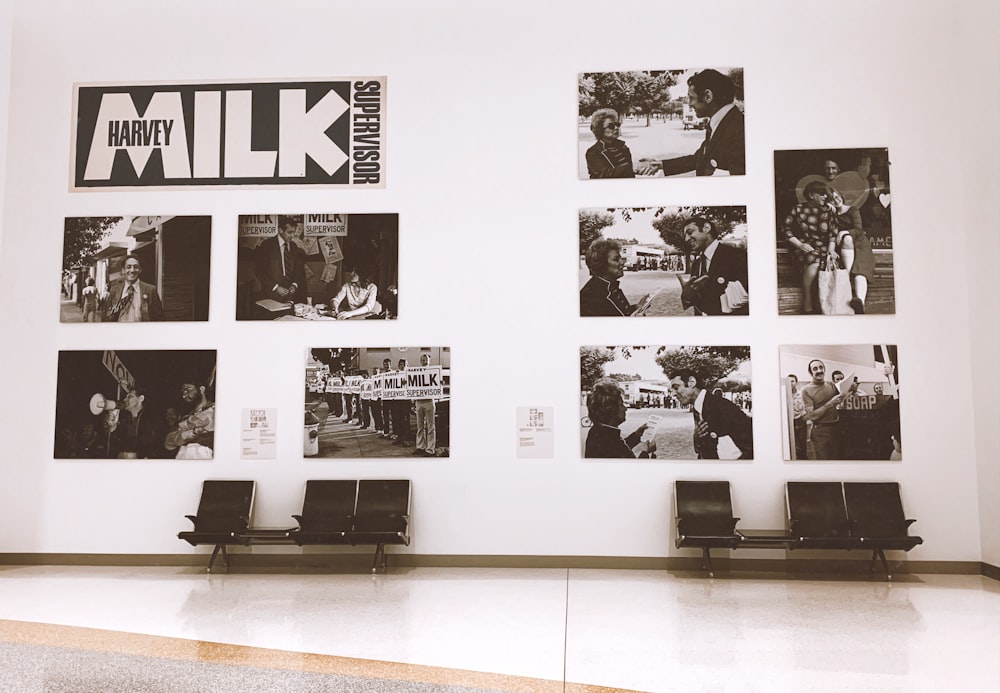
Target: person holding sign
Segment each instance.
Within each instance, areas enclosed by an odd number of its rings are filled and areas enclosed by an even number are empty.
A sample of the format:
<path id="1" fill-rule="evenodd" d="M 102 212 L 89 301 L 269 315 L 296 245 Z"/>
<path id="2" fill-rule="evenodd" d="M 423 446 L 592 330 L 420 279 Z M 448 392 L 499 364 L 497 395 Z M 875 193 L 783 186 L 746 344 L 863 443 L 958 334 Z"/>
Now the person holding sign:
<path id="1" fill-rule="evenodd" d="M 622 392 L 617 382 L 609 378 L 603 378 L 596 382 L 587 398 L 588 415 L 593 425 L 587 436 L 584 452 L 584 458 L 602 458 L 621 459 L 654 458 L 656 447 L 654 440 L 644 440 L 648 423 L 643 423 L 623 440 L 619 426 L 626 420 L 626 409 Z M 632 452 L 638 447 L 638 453 Z"/>
<path id="2" fill-rule="evenodd" d="M 413 455 L 418 456 L 434 456 L 436 448 L 435 413 L 435 400 L 428 398 L 415 399 L 416 423 L 416 445 Z M 431 358 L 429 354 L 422 354 L 420 358 L 420 366 L 426 367 L 431 365 Z"/>
<path id="3" fill-rule="evenodd" d="M 857 389 L 857 384 L 852 382 L 845 389 L 831 382 L 825 381 L 825 363 L 819 359 L 812 359 L 807 367 L 812 379 L 810 383 L 802 388 L 803 402 L 805 406 L 807 421 L 812 423 L 811 441 L 813 448 L 813 453 L 810 459 L 823 460 L 839 460 L 840 446 L 837 423 L 840 419 L 837 409 L 840 404 Z"/>
<path id="4" fill-rule="evenodd" d="M 393 407 L 392 424 L 394 433 L 398 438 L 391 444 L 397 446 L 409 446 L 413 445 L 413 441 L 411 437 L 410 416 L 411 401 L 408 399 L 398 399 L 393 402 Z M 397 373 L 405 373 L 408 366 L 408 361 L 404 358 L 400 358 L 397 364 Z"/>
<path id="5" fill-rule="evenodd" d="M 381 437 L 389 438 L 394 431 L 390 431 L 393 408 L 394 402 L 384 397 L 383 388 L 379 388 L 379 395 L 378 404 L 381 410 L 382 429 L 379 433 Z M 388 374 L 392 372 L 391 358 L 384 358 L 381 373 Z M 383 376 L 382 382 L 384 386 L 385 379 Z"/>

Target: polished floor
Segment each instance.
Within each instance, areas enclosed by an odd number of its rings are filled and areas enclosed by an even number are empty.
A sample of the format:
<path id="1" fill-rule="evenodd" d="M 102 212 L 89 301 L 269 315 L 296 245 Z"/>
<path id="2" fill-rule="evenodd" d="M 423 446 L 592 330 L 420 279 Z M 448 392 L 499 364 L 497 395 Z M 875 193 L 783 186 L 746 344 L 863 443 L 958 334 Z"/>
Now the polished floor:
<path id="1" fill-rule="evenodd" d="M 1000 583 L 977 575 L 898 575 L 894 581 L 744 574 L 707 578 L 698 573 L 634 570 L 435 568 L 394 568 L 386 575 L 262 571 L 208 575 L 196 568 L 0 566 L 0 690 L 9 691 L 473 691 L 573 691 L 579 693 L 616 689 L 652 691 L 1000 691 Z"/>

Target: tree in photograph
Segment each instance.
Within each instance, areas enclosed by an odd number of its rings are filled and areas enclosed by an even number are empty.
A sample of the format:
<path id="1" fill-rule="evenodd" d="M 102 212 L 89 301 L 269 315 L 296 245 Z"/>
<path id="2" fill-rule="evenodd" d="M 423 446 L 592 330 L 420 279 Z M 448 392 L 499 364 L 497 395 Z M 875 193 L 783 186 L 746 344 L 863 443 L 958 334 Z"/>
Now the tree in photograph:
<path id="1" fill-rule="evenodd" d="M 604 365 L 614 359 L 614 351 L 606 347 L 598 347 L 586 346 L 581 348 L 580 352 L 581 374 L 581 389 L 589 392 L 595 382 L 604 376 Z"/>
<path id="2" fill-rule="evenodd" d="M 579 215 L 580 249 L 580 255 L 585 255 L 591 243 L 602 236 L 601 230 L 615 223 L 612 215 L 606 212 L 602 212 L 597 210 L 580 210 Z"/>
<path id="3" fill-rule="evenodd" d="M 641 376 L 638 374 L 631 374 L 611 373 L 607 377 L 618 382 L 632 382 L 642 380 Z"/>
<path id="4" fill-rule="evenodd" d="M 579 116 L 588 116 L 597 110 L 596 101 L 594 97 L 594 90 L 595 86 L 593 77 L 582 73 L 578 78 L 578 92 Z"/>
<path id="5" fill-rule="evenodd" d="M 580 114 L 589 115 L 600 108 L 610 108 L 616 111 L 622 117 L 630 111 L 630 104 L 635 94 L 636 85 L 641 73 L 637 72 L 606 72 L 604 73 L 584 73 L 580 79 L 580 86 L 586 80 L 593 85 L 587 104 L 589 110 L 585 110 L 584 100 L 582 90 L 580 101 Z"/>
<path id="6" fill-rule="evenodd" d="M 732 68 L 727 71 L 726 74 L 733 82 L 735 87 L 735 101 L 741 105 L 744 100 L 744 84 L 743 80 L 744 76 L 744 72 L 743 68 Z M 740 111 L 744 110 L 741 106 Z"/>
<path id="7" fill-rule="evenodd" d="M 676 84 L 677 76 L 683 71 L 672 70 L 668 71 L 642 71 L 587 73 L 580 75 L 578 79 L 578 102 L 580 115 L 588 116 L 600 108 L 612 108 L 622 117 L 628 114 L 640 113 L 646 115 L 646 126 L 650 125 L 652 113 L 667 113 L 671 103 L 670 88 Z"/>
<path id="8" fill-rule="evenodd" d="M 686 370 L 694 373 L 700 386 L 710 389 L 719 381 L 731 374 L 750 358 L 750 347 L 686 346 L 680 347 L 660 347 L 655 362 L 662 367 L 665 375 L 675 371 Z"/>
<path id="9" fill-rule="evenodd" d="M 746 381 L 726 378 L 719 381 L 714 386 L 720 388 L 725 392 L 749 392 L 751 389 L 751 384 Z"/>
<path id="10" fill-rule="evenodd" d="M 689 219 L 695 216 L 701 216 L 715 221 L 720 227 L 720 238 L 726 238 L 738 224 L 746 224 L 746 208 L 741 206 L 686 206 L 675 208 L 676 211 L 666 212 L 666 208 L 661 208 L 657 211 L 656 216 L 652 223 L 653 228 L 657 231 L 664 242 L 680 250 L 685 257 L 685 266 L 690 267 L 691 257 L 684 236 L 683 230 Z"/>
<path id="11" fill-rule="evenodd" d="M 676 84 L 676 78 L 669 72 L 652 73 L 646 72 L 639 72 L 633 90 L 631 102 L 633 109 L 646 116 L 646 126 L 650 126 L 652 113 L 665 113 L 671 100 L 670 93 L 670 88 Z"/>
<path id="12" fill-rule="evenodd" d="M 121 222 L 124 217 L 71 217 L 64 220 L 63 270 L 78 267 L 91 265 L 97 252 L 101 249 L 102 243 L 113 226 Z"/>

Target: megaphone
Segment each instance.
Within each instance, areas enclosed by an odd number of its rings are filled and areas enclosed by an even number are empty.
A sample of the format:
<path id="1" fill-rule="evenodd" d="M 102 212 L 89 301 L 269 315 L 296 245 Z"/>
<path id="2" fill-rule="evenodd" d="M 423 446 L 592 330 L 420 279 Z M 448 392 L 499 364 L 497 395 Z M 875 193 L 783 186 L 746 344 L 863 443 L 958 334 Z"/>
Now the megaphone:
<path id="1" fill-rule="evenodd" d="M 125 408 L 122 402 L 111 399 L 107 399 L 102 393 L 96 393 L 91 397 L 89 404 L 89 408 L 92 414 L 98 415 L 106 411 L 110 411 Z"/>

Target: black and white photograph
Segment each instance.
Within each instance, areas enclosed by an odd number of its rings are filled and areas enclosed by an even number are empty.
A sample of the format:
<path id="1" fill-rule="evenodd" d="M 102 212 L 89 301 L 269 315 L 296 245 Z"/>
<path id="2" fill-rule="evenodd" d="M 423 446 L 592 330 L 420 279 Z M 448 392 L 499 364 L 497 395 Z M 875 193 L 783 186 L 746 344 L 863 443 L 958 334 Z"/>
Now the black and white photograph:
<path id="1" fill-rule="evenodd" d="M 746 206 L 687 207 L 591 208 L 579 211 L 580 252 L 579 269 L 580 314 L 584 317 L 724 316 L 749 315 Z"/>
<path id="2" fill-rule="evenodd" d="M 404 347 L 344 347 L 312 348 L 306 353 L 304 455 L 308 458 L 450 457 L 450 366 L 451 352 L 449 347 Z"/>
<path id="3" fill-rule="evenodd" d="M 781 374 L 782 436 L 784 460 L 881 460 L 902 460 L 897 349 L 896 345 L 800 345 L 779 347 L 779 366 Z"/>
<path id="4" fill-rule="evenodd" d="M 579 178 L 586 179 L 652 177 L 745 175 L 744 93 L 743 68 L 712 68 L 581 73 L 578 78 L 578 112 Z"/>
<path id="5" fill-rule="evenodd" d="M 639 460 L 753 460 L 752 408 L 750 346 L 664 346 L 581 346 L 581 444 L 584 458 Z"/>
<path id="6" fill-rule="evenodd" d="M 60 322 L 98 322 L 208 321 L 209 315 L 210 260 L 212 219 L 208 216 L 106 216 L 102 217 L 69 217 L 65 219 L 60 297 Z"/>
<path id="7" fill-rule="evenodd" d="M 894 268 L 888 150 L 884 148 L 857 148 L 778 151 L 774 152 L 778 291 L 779 315 L 817 314 L 830 315 L 895 314 Z"/>
<path id="8" fill-rule="evenodd" d="M 356 77 L 302 82 L 250 81 L 227 83 L 74 84 L 70 191 L 254 186 L 269 187 L 384 187 L 386 77 Z"/>
<path id="9" fill-rule="evenodd" d="M 398 214 L 299 213 L 239 215 L 236 320 L 328 321 L 347 320 L 395 320 L 398 312 Z"/>
<path id="10" fill-rule="evenodd" d="M 212 460 L 214 455 L 216 376 L 216 350 L 106 350 L 102 351 L 59 351 L 54 454 L 55 459 L 161 459 Z"/>

